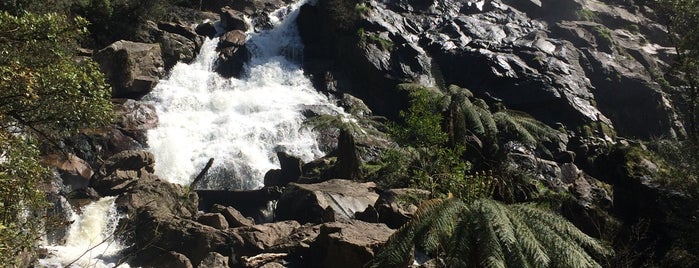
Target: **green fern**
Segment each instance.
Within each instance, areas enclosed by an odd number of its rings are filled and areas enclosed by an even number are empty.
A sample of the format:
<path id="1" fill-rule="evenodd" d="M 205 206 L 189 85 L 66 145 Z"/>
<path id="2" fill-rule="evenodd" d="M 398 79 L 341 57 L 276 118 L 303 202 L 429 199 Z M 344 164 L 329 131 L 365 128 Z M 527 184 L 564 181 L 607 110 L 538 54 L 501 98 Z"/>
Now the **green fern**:
<path id="1" fill-rule="evenodd" d="M 415 247 L 435 257 L 439 257 L 445 260 L 448 267 L 601 267 L 590 254 L 601 257 L 612 252 L 596 240 L 586 235 L 562 217 L 554 213 L 529 204 L 506 205 L 490 199 L 479 199 L 467 204 L 455 198 L 427 200 L 418 210 L 414 218 L 392 235 L 382 249 L 367 266 L 372 267 L 398 267 L 408 262 Z"/>
<path id="2" fill-rule="evenodd" d="M 494 114 L 493 117 L 501 134 L 501 138 L 504 140 L 514 140 L 528 146 L 533 149 L 545 142 L 559 142 L 560 138 L 558 135 L 558 131 L 533 118 L 525 113 L 511 110 L 504 110 Z"/>

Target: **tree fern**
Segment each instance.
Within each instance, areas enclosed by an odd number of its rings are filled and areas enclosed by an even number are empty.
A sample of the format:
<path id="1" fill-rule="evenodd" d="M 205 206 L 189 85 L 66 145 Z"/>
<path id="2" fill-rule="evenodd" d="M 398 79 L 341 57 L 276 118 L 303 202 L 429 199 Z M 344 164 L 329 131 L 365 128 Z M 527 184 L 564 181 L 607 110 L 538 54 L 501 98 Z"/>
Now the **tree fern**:
<path id="1" fill-rule="evenodd" d="M 557 131 L 541 122 L 524 113 L 511 110 L 506 110 L 495 113 L 493 117 L 504 140 L 514 140 L 519 142 L 532 148 L 535 148 L 544 142 L 556 142 L 560 140 L 560 138 Z"/>
<path id="2" fill-rule="evenodd" d="M 397 267 L 408 262 L 414 246 L 435 257 L 443 258 L 450 267 L 601 267 L 591 255 L 600 256 L 611 253 L 596 240 L 584 234 L 561 216 L 530 204 L 506 205 L 490 199 L 479 199 L 467 204 L 455 198 L 426 201 L 418 210 L 415 217 L 391 236 L 383 248 L 368 265 L 372 267 Z"/>

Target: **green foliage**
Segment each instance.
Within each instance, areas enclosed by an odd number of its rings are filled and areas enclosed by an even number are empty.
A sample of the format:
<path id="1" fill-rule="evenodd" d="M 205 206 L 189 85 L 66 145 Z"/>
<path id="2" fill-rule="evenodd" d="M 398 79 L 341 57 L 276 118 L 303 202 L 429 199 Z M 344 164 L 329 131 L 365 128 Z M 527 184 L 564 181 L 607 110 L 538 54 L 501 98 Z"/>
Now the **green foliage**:
<path id="1" fill-rule="evenodd" d="M 54 139 L 79 129 L 97 126 L 110 120 L 111 113 L 110 90 L 96 64 L 88 58 L 78 62 L 72 56 L 77 46 L 75 40 L 84 32 L 85 20 L 78 18 L 72 20 L 57 14 L 35 15 L 30 13 L 18 18 L 3 12 L 0 16 L 0 89 L 0 126 L 4 131 L 19 132 L 30 131 L 45 138 Z"/>
<path id="2" fill-rule="evenodd" d="M 90 36 L 95 46 L 102 47 L 118 40 L 124 39 L 128 40 L 133 37 L 139 25 L 148 20 L 158 21 L 166 15 L 170 7 L 183 1 L 153 0 L 144 1 L 142 0 L 73 0 L 76 2 L 72 6 L 72 11 L 76 14 L 85 18 L 90 21 L 89 29 L 91 34 Z"/>
<path id="3" fill-rule="evenodd" d="M 696 26 L 699 22 L 699 1 L 691 0 L 655 0 L 653 1 L 648 1 L 668 27 L 669 37 L 675 48 L 676 54 L 676 59 L 672 68 L 676 76 L 682 78 L 683 83 L 674 88 L 675 90 L 669 91 L 685 108 L 678 111 L 682 116 L 685 122 L 685 126 L 690 138 L 695 144 L 699 144 L 699 52 L 696 48 L 696 44 L 699 43 L 699 30 Z"/>
<path id="4" fill-rule="evenodd" d="M 417 247 L 432 256 L 444 259 L 447 263 L 447 267 L 601 267 L 592 256 L 601 256 L 611 254 L 609 250 L 598 241 L 584 234 L 561 216 L 530 204 L 506 205 L 490 199 L 479 199 L 467 204 L 454 198 L 443 200 L 429 200 L 422 204 L 411 221 L 406 224 L 390 237 L 382 249 L 368 265 L 370 267 L 399 267 L 409 261 L 413 248 Z"/>
<path id="5" fill-rule="evenodd" d="M 46 144 L 57 145 L 58 140 L 83 128 L 96 127 L 112 121 L 110 91 L 95 63 L 89 59 L 75 60 L 74 53 L 77 47 L 76 41 L 84 32 L 85 20 L 81 18 L 69 19 L 65 16 L 49 13 L 41 15 L 26 13 L 19 17 L 0 11 L 0 208 L 0 259 L 5 260 L 5 264 L 18 265 L 21 258 L 20 252 L 35 252 L 34 247 L 41 232 L 41 217 L 45 202 L 39 186 L 48 173 L 38 163 L 39 147 Z"/>
<path id="6" fill-rule="evenodd" d="M 37 148 L 26 140 L 5 132 L 0 132 L 0 147 L 2 151 L 0 166 L 0 259 L 5 260 L 4 265 L 11 267 L 17 267 L 21 265 L 21 255 L 25 252 L 29 253 L 33 252 L 33 248 L 41 235 L 41 221 L 37 220 L 35 215 L 41 213 L 41 210 L 47 207 L 43 192 L 39 188 L 40 179 L 48 175 L 47 171 L 37 163 L 38 152 Z"/>
<path id="7" fill-rule="evenodd" d="M 399 114 L 402 120 L 402 124 L 395 125 L 391 128 L 390 133 L 399 144 L 417 147 L 432 147 L 444 145 L 448 139 L 448 135 L 441 130 L 442 114 L 441 104 L 442 104 L 441 96 L 434 94 L 424 87 L 406 88 L 409 92 L 410 96 L 410 106 L 407 111 L 401 111 Z"/>
<path id="8" fill-rule="evenodd" d="M 588 9 L 583 9 L 578 11 L 577 12 L 578 18 L 581 20 L 597 22 L 599 19 L 598 15 L 593 11 Z"/>
<path id="9" fill-rule="evenodd" d="M 560 137 L 558 131 L 548 126 L 524 113 L 512 110 L 503 110 L 492 115 L 498 127 L 501 140 L 516 141 L 521 143 L 532 149 L 539 147 L 544 143 L 560 142 Z"/>

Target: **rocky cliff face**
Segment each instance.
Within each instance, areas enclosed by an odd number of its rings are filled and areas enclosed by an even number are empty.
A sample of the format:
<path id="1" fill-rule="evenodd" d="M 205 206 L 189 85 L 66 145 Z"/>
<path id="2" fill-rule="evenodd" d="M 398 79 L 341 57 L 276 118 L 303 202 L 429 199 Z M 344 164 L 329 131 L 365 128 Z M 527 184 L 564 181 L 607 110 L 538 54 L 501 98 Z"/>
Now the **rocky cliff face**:
<path id="1" fill-rule="evenodd" d="M 374 111 L 389 116 L 395 116 L 398 110 L 405 107 L 405 100 L 390 89 L 403 82 L 430 82 L 438 87 L 453 84 L 470 89 L 478 96 L 494 102 L 501 101 L 511 108 L 524 111 L 549 124 L 561 123 L 573 130 L 592 125 L 607 125 L 623 136 L 646 138 L 662 136 L 675 137 L 684 133 L 667 98 L 656 81 L 668 67 L 672 52 L 665 37 L 665 28 L 654 22 L 652 11 L 637 6 L 591 0 L 531 1 L 490 0 L 476 1 L 452 1 L 448 0 L 426 1 L 377 1 L 330 0 L 303 7 L 298 22 L 306 47 L 306 69 L 317 78 L 317 84 L 326 83 L 323 73 L 330 72 L 337 81 L 339 91 L 352 93 L 365 100 Z"/>

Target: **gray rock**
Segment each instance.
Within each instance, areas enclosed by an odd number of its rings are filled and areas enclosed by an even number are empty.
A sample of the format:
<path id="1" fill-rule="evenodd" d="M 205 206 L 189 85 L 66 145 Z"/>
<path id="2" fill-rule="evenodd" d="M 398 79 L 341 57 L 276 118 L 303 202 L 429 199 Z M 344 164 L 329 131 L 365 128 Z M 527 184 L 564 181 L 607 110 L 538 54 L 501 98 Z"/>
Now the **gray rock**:
<path id="1" fill-rule="evenodd" d="M 139 98 L 148 93 L 152 90 L 164 74 L 164 64 L 162 58 L 160 45 L 156 44 L 139 43 L 121 40 L 116 42 L 94 54 L 94 58 L 99 64 L 102 71 L 112 87 L 112 96 L 119 98 Z"/>
<path id="2" fill-rule="evenodd" d="M 377 186 L 373 182 L 362 183 L 346 180 L 335 179 L 324 182 L 313 184 L 303 184 L 291 183 L 285 190 L 278 202 L 275 211 L 277 218 L 283 220 L 296 220 L 303 223 L 309 222 L 316 223 L 320 223 L 353 218 L 355 213 L 363 211 L 370 205 L 372 205 L 378 200 L 378 194 L 372 189 Z"/>

